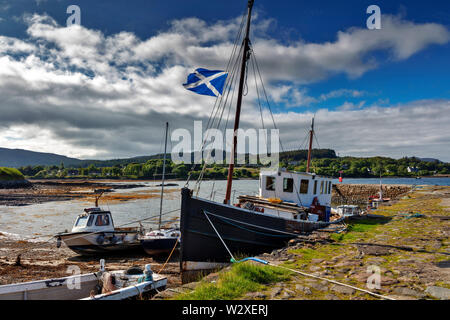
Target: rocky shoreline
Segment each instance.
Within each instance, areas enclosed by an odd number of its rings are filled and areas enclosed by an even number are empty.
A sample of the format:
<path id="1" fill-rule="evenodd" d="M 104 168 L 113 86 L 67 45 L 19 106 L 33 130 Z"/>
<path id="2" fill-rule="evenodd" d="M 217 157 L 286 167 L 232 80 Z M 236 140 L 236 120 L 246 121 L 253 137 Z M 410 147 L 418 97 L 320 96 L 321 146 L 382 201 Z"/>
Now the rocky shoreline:
<path id="1" fill-rule="evenodd" d="M 380 190 L 380 186 L 371 184 L 335 184 L 333 186 L 332 195 L 333 203 L 338 204 L 356 204 L 363 205 L 367 204 L 369 197 L 378 195 Z M 382 185 L 383 198 L 389 198 L 392 200 L 396 200 L 402 197 L 403 195 L 412 190 L 412 186 L 406 185 Z"/>

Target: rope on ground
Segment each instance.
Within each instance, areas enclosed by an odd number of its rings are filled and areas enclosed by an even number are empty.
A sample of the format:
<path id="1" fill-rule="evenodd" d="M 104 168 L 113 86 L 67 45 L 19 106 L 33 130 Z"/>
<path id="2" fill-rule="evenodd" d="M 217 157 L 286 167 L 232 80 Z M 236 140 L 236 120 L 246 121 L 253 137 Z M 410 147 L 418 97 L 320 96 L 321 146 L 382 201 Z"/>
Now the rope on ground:
<path id="1" fill-rule="evenodd" d="M 170 259 L 179 241 L 179 238 L 177 238 L 177 239 L 174 246 L 167 259 L 162 267 L 159 271 L 158 273 L 161 273 Z"/>
<path id="2" fill-rule="evenodd" d="M 322 280 L 342 286 L 348 287 L 358 291 L 360 291 L 371 295 L 382 299 L 393 300 L 397 300 L 391 297 L 378 294 L 375 293 L 368 290 L 363 289 L 350 285 L 343 283 L 330 279 L 325 278 L 311 274 L 310 274 L 296 270 L 282 266 L 270 263 L 267 263 L 267 265 L 284 269 L 288 270 L 292 272 L 297 273 L 304 276 L 318 279 Z"/>
<path id="3" fill-rule="evenodd" d="M 267 261 L 253 257 L 244 258 L 244 259 L 237 261 L 236 260 L 229 249 L 217 230 L 209 218 L 205 211 L 202 211 L 207 219 L 224 246 L 226 250 L 227 250 L 231 257 L 231 263 L 237 263 L 242 262 L 250 260 L 253 261 L 274 267 L 282 268 L 301 275 L 322 280 L 339 285 L 351 288 L 355 290 L 360 291 L 379 298 L 390 300 L 397 300 L 390 297 L 377 294 L 368 290 L 363 289 L 350 285 L 333 280 L 310 274 L 293 269 L 271 263 Z"/>

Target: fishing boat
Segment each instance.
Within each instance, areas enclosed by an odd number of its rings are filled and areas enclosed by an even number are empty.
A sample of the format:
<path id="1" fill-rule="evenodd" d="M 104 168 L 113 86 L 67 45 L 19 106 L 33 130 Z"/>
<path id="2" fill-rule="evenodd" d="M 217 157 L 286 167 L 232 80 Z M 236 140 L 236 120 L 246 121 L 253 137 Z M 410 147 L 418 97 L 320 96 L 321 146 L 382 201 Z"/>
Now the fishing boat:
<path id="1" fill-rule="evenodd" d="M 58 248 L 63 241 L 71 250 L 81 255 L 89 255 L 101 253 L 110 253 L 122 251 L 127 251 L 140 249 L 140 242 L 139 237 L 143 232 L 142 228 L 136 227 L 116 228 L 114 224 L 111 212 L 106 210 L 101 209 L 98 205 L 98 201 L 102 194 L 95 197 L 95 207 L 91 208 L 86 208 L 83 213 L 77 216 L 71 232 L 65 232 L 56 234 L 57 244 Z"/>
<path id="2" fill-rule="evenodd" d="M 238 57 L 241 65 L 234 126 L 234 132 L 225 198 L 222 203 L 201 198 L 192 190 L 187 187 L 182 188 L 181 213 L 181 234 L 180 267 L 183 282 L 188 282 L 200 272 L 216 269 L 226 265 L 236 257 L 253 255 L 284 247 L 289 240 L 303 233 L 326 227 L 343 221 L 343 217 L 331 216 L 331 202 L 332 178 L 310 173 L 311 155 L 314 132 L 314 118 L 309 133 L 309 148 L 306 172 L 294 172 L 279 168 L 259 172 L 259 192 L 258 196 L 246 195 L 239 197 L 239 202 L 234 204 L 230 202 L 234 164 L 237 147 L 237 137 L 244 87 L 246 80 L 246 69 L 254 55 L 254 49 L 250 47 L 249 35 L 253 0 L 249 0 L 246 15 L 245 31 L 241 49 L 235 52 L 243 52 Z"/>
<path id="3" fill-rule="evenodd" d="M 127 270 L 105 271 L 104 260 L 101 260 L 101 266 L 98 272 L 75 275 L 59 278 L 49 279 L 27 282 L 5 285 L 0 285 L 0 300 L 121 300 L 152 293 L 165 288 L 167 284 L 167 278 L 159 274 L 152 272 L 150 265 L 146 265 L 144 269 L 133 267 Z"/>
<path id="4" fill-rule="evenodd" d="M 142 247 L 147 254 L 152 255 L 158 255 L 168 253 L 179 247 L 180 239 L 180 230 L 177 228 L 162 228 L 162 213 L 164 193 L 164 186 L 168 186 L 165 183 L 166 156 L 167 152 L 167 141 L 169 124 L 166 121 L 165 132 L 165 146 L 163 160 L 163 169 L 161 186 L 160 205 L 160 210 L 158 228 L 157 230 L 153 230 L 145 234 L 145 236 L 141 239 L 141 243 Z"/>

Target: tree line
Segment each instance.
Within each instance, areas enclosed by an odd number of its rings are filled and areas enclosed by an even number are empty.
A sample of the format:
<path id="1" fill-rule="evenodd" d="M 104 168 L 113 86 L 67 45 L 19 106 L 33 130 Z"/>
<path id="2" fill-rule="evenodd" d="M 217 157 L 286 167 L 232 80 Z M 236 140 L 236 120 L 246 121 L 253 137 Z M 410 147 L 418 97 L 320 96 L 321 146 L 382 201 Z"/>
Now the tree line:
<path id="1" fill-rule="evenodd" d="M 450 163 L 445 163 L 438 161 L 425 161 L 414 157 L 395 159 L 384 157 L 361 158 L 355 157 L 336 157 L 334 151 L 319 150 L 312 160 L 310 172 L 327 176 L 337 177 L 341 175 L 345 177 L 364 178 L 384 176 L 403 177 L 442 175 L 450 175 Z M 99 166 L 98 161 L 85 167 L 65 167 L 64 164 L 48 166 L 24 166 L 17 169 L 28 178 L 105 178 L 154 179 L 161 179 L 163 168 L 163 159 L 142 159 L 142 162 L 124 163 L 117 163 L 112 166 Z M 200 175 L 203 164 L 177 164 L 168 159 L 166 163 L 166 175 L 168 179 L 185 179 L 190 175 L 194 179 Z M 280 155 L 280 166 L 293 171 L 306 172 L 306 159 L 307 153 L 303 150 L 288 151 Z M 229 167 L 225 164 L 211 164 L 206 166 L 204 178 L 209 179 L 226 179 Z M 262 165 L 258 164 L 253 166 L 237 165 L 234 172 L 234 178 L 258 178 Z"/>

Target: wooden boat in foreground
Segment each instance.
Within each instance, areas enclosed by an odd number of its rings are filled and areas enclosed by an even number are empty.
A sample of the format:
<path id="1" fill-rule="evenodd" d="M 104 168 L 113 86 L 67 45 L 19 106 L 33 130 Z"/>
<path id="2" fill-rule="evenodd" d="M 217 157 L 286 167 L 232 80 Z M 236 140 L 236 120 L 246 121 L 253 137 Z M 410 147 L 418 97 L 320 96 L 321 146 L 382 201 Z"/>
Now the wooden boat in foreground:
<path id="1" fill-rule="evenodd" d="M 135 267 L 125 270 L 106 272 L 103 266 L 99 272 L 75 275 L 59 278 L 34 281 L 0 286 L 0 300 L 107 300 L 121 300 L 138 296 L 158 290 L 163 290 L 167 284 L 167 278 L 161 275 L 151 272 L 149 265 L 146 265 L 145 270 L 141 270 Z M 105 279 L 114 279 L 114 290 L 105 290 Z"/>

